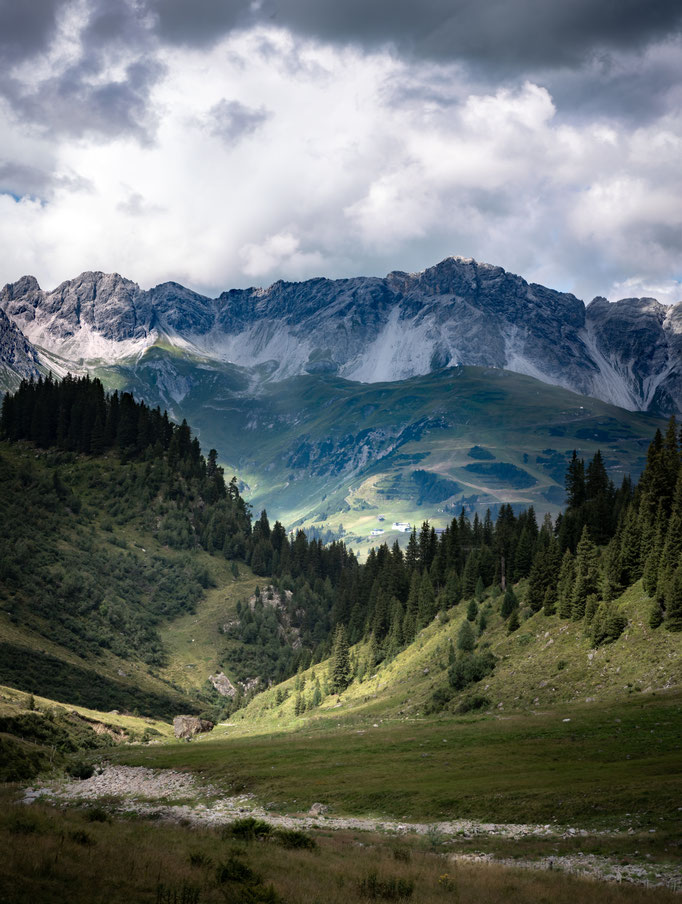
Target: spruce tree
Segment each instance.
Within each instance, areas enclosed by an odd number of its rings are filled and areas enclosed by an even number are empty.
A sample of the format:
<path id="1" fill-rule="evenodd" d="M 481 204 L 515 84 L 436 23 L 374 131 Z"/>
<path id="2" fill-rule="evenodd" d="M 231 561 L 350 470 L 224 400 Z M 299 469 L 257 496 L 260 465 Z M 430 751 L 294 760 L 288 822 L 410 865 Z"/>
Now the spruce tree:
<path id="1" fill-rule="evenodd" d="M 597 550 L 591 539 L 586 525 L 583 529 L 576 553 L 576 576 L 572 596 L 572 618 L 576 620 L 583 619 L 587 597 L 591 594 L 597 592 L 599 579 L 597 563 Z"/>
<path id="2" fill-rule="evenodd" d="M 508 621 L 507 629 L 507 633 L 510 634 L 516 631 L 520 626 L 518 611 L 517 609 L 514 609 L 511 614 Z"/>
<path id="3" fill-rule="evenodd" d="M 466 600 L 471 597 L 474 593 L 479 574 L 479 555 L 477 550 L 471 550 L 467 557 L 462 577 L 462 594 Z"/>
<path id="4" fill-rule="evenodd" d="M 472 628 L 470 622 L 465 620 L 458 633 L 457 644 L 458 649 L 464 652 L 472 652 L 475 646 L 475 636 Z"/>
<path id="5" fill-rule="evenodd" d="M 665 626 L 667 630 L 675 632 L 682 631 L 682 566 L 679 566 L 675 571 L 670 581 L 665 600 L 666 605 L 665 612 Z"/>
<path id="6" fill-rule="evenodd" d="M 419 596 L 421 580 L 419 573 L 415 568 L 412 574 L 403 624 L 403 639 L 406 644 L 411 643 L 416 635 L 417 625 L 417 621 L 419 610 Z"/>
<path id="7" fill-rule="evenodd" d="M 551 584 L 546 590 L 543 602 L 543 611 L 546 616 L 551 616 L 556 612 L 557 602 L 557 590 L 555 584 Z"/>
<path id="8" fill-rule="evenodd" d="M 658 590 L 662 589 L 664 596 L 668 595 L 668 586 L 672 580 L 674 573 L 682 559 L 682 468 L 680 470 L 675 492 L 672 508 L 665 535 L 665 540 L 659 565 Z"/>
<path id="9" fill-rule="evenodd" d="M 473 622 L 476 620 L 478 613 L 478 606 L 475 599 L 472 599 L 468 604 L 466 617 L 469 622 Z"/>
<path id="10" fill-rule="evenodd" d="M 659 574 L 659 567 L 665 540 L 665 524 L 661 509 L 659 506 L 654 538 L 649 553 L 645 561 L 642 579 L 643 588 L 648 595 L 653 598 L 656 596 Z"/>
<path id="11" fill-rule="evenodd" d="M 428 571 L 424 570 L 419 590 L 417 626 L 418 630 L 428 625 L 433 619 L 437 610 L 435 594 Z"/>
<path id="12" fill-rule="evenodd" d="M 501 606 L 500 613 L 503 619 L 507 619 L 513 611 L 517 609 L 519 605 L 518 600 L 511 586 L 509 586 L 505 593 Z"/>
<path id="13" fill-rule="evenodd" d="M 331 659 L 330 678 L 330 688 L 333 693 L 340 693 L 347 688 L 351 680 L 351 676 L 348 641 L 345 629 L 343 625 L 338 625 L 334 635 Z"/>

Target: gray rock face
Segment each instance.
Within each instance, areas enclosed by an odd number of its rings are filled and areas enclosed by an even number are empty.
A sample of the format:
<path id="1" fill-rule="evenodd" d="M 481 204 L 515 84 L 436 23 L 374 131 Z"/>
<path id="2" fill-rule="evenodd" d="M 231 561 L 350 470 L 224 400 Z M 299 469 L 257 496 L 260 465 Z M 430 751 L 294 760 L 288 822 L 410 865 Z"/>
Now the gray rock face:
<path id="1" fill-rule="evenodd" d="M 337 374 L 353 381 L 374 382 L 401 380 L 458 364 L 494 367 L 514 371 L 625 407 L 666 413 L 682 410 L 682 303 L 668 308 L 651 299 L 627 299 L 612 304 L 598 297 L 587 307 L 574 296 L 530 283 L 498 267 L 454 256 L 418 274 L 393 272 L 385 278 L 315 279 L 300 283 L 277 282 L 267 289 L 231 290 L 212 300 L 171 282 L 147 291 L 116 274 L 85 273 L 50 292 L 42 291 L 33 277 L 25 277 L 0 292 L 0 306 L 33 344 L 77 362 L 114 361 L 137 356 L 161 337 L 202 355 L 253 370 L 258 379 L 277 380 L 297 374 Z M 189 391 L 184 385 L 173 393 Z"/>
<path id="2" fill-rule="evenodd" d="M 0 389 L 11 389 L 24 378 L 39 377 L 39 359 L 36 350 L 23 334 L 0 308 Z"/>
<path id="3" fill-rule="evenodd" d="M 174 718 L 173 723 L 175 737 L 181 739 L 190 739 L 199 733 L 210 731 L 214 728 L 213 723 L 207 720 L 203 720 L 191 715 L 179 715 Z"/>

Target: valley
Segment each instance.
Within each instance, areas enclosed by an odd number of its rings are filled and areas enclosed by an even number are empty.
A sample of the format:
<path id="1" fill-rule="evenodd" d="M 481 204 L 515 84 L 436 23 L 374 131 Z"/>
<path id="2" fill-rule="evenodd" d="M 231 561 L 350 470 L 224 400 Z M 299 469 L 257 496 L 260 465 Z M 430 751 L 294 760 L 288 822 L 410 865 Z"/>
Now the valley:
<path id="1" fill-rule="evenodd" d="M 462 300 L 463 273 L 484 280 L 470 296 L 487 316 L 540 305 L 542 329 L 553 330 L 550 300 L 570 319 L 575 299 L 547 295 L 502 271 L 453 260 L 421 275 L 390 275 L 386 284 L 317 285 L 317 295 L 363 347 L 355 317 L 377 304 L 365 361 L 308 351 L 304 362 L 291 337 L 318 324 L 308 287 L 286 284 L 267 290 L 273 321 L 266 324 L 258 297 L 229 294 L 219 305 L 171 285 L 147 295 L 119 278 L 80 279 L 52 298 L 30 282 L 6 289 L 2 302 L 15 319 L 4 327 L 6 391 L 0 419 L 0 482 L 5 518 L 0 528 L 0 767 L 4 806 L 0 835 L 11 856 L 0 890 L 9 901 L 91 901 L 96 879 L 87 867 L 74 875 L 80 848 L 102 852 L 107 901 L 257 902 L 404 900 L 673 900 L 682 883 L 679 750 L 682 739 L 682 458 L 680 430 L 657 386 L 673 387 L 674 315 L 665 320 L 666 363 L 655 378 L 640 375 L 640 396 L 576 394 L 576 380 L 552 377 L 513 358 L 469 363 L 432 355 L 427 366 L 402 344 L 400 318 L 455 315 Z M 220 329 L 262 346 L 249 363 L 215 333 Z M 621 304 L 601 316 L 656 314 L 650 303 Z M 605 376 L 604 349 L 594 337 L 588 345 Z M 126 879 L 114 878 L 118 862 L 129 862 Z M 122 315 L 131 304 L 137 319 L 130 329 Z M 571 370 L 583 353 L 575 338 Z M 280 342 L 284 359 L 266 358 Z"/>

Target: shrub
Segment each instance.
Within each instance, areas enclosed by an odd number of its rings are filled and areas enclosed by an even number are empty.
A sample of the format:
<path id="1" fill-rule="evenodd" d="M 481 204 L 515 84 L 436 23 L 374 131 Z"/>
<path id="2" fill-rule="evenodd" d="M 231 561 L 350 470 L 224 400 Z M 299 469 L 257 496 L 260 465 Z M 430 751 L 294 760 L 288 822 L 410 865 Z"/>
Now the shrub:
<path id="1" fill-rule="evenodd" d="M 66 766 L 66 770 L 67 774 L 76 779 L 83 780 L 90 778 L 94 773 L 94 765 L 80 761 L 75 761 Z"/>
<path id="2" fill-rule="evenodd" d="M 448 671 L 448 675 L 451 686 L 456 690 L 461 690 L 470 685 L 479 681 L 492 672 L 495 666 L 495 658 L 492 653 L 487 651 L 479 654 L 469 653 L 462 653 Z"/>
<path id="3" fill-rule="evenodd" d="M 304 849 L 313 850 L 317 848 L 317 844 L 314 838 L 300 830 L 283 828 L 275 831 L 274 837 L 277 842 L 285 848 L 294 849 Z"/>
<path id="4" fill-rule="evenodd" d="M 462 714 L 483 709 L 489 707 L 491 703 L 490 699 L 484 695 L 480 694 L 474 694 L 462 700 L 457 707 L 456 712 Z"/>
<path id="5" fill-rule="evenodd" d="M 618 639 L 625 629 L 627 625 L 627 619 L 617 608 L 612 602 L 603 602 L 599 606 L 595 613 L 592 625 L 591 638 L 595 646 L 611 643 Z"/>
<path id="6" fill-rule="evenodd" d="M 255 873 L 243 862 L 232 854 L 225 862 L 219 864 L 216 869 L 216 878 L 219 884 L 223 884 L 227 882 L 235 882 L 244 883 L 257 881 Z"/>
<path id="7" fill-rule="evenodd" d="M 247 842 L 266 839 L 270 837 L 273 830 L 271 825 L 263 820 L 259 820 L 253 817 L 246 817 L 235 821 L 226 827 L 223 832 L 223 837 L 230 837 Z"/>
<path id="8" fill-rule="evenodd" d="M 360 895 L 365 897 L 374 899 L 397 900 L 407 898 L 412 896 L 414 889 L 414 881 L 401 878 L 380 879 L 374 871 L 360 881 L 358 888 Z"/>
<path id="9" fill-rule="evenodd" d="M 85 818 L 91 822 L 98 822 L 103 823 L 109 821 L 109 814 L 103 807 L 99 806 L 88 807 L 85 813 Z"/>

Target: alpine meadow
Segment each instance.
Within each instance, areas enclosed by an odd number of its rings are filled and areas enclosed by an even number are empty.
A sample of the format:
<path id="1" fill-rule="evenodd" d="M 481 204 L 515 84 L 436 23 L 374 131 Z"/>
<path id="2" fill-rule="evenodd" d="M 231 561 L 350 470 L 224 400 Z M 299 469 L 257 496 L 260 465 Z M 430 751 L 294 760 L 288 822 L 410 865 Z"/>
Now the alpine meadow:
<path id="1" fill-rule="evenodd" d="M 682 171 L 682 6 L 669 0 L 463 2 L 180 0 L 0 0 L 0 735 L 0 904 L 647 904 L 679 902 L 682 889 Z"/>

